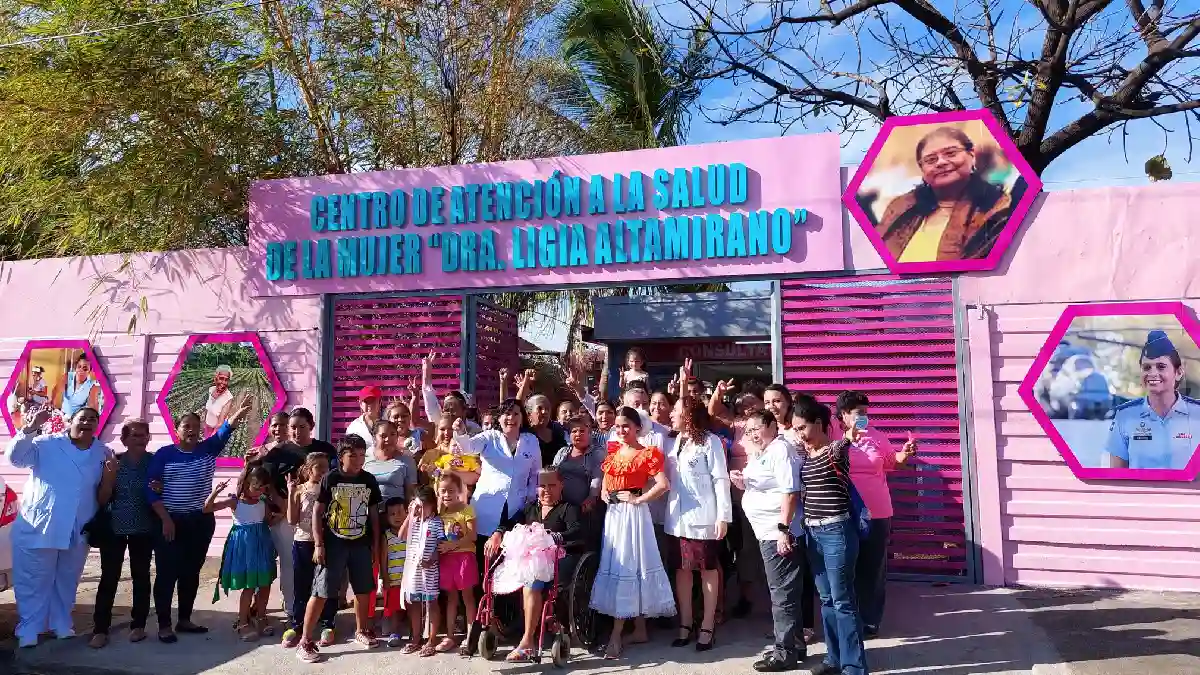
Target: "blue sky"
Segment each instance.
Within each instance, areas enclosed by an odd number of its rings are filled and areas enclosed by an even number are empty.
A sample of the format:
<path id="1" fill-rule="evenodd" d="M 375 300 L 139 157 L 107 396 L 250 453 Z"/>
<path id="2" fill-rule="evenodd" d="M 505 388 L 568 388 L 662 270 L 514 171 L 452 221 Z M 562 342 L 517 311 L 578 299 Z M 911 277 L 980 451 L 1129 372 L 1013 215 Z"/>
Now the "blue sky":
<path id="1" fill-rule="evenodd" d="M 1113 133 L 1094 136 L 1061 155 L 1041 174 L 1047 191 L 1146 185 L 1143 164 L 1147 158 L 1164 151 L 1178 181 L 1200 181 L 1200 141 L 1189 161 L 1189 147 L 1183 119 L 1178 115 L 1161 119 L 1168 133 L 1148 121 L 1139 121 Z M 730 141 L 777 136 L 781 133 L 780 125 L 746 122 L 724 125 L 706 118 L 723 118 L 722 109 L 735 105 L 740 97 L 754 94 L 754 84 L 718 80 L 709 84 L 699 103 L 700 110 L 693 118 L 688 138 L 690 144 Z M 1012 45 L 1022 56 L 1031 57 L 1040 49 L 1043 32 L 1040 15 L 1022 0 L 1000 0 L 997 24 L 998 39 L 1003 42 L 1013 35 Z M 687 0 L 694 3 L 714 3 L 726 16 L 736 16 L 748 26 L 761 26 L 768 20 L 771 6 L 779 7 L 779 1 L 739 0 Z M 825 30 L 807 48 L 818 50 L 817 58 L 852 60 L 857 64 L 854 39 L 849 28 Z M 565 325 L 551 317 L 537 317 L 522 329 L 522 336 L 544 348 L 559 350 L 565 345 Z M 842 163 L 846 166 L 858 165 L 875 135 L 876 125 L 854 135 L 842 135 Z M 679 0 L 642 0 L 662 21 L 675 26 L 688 25 L 691 15 Z M 1064 101 L 1057 103 L 1050 124 L 1051 133 L 1087 111 L 1090 104 Z M 788 133 L 812 133 L 838 130 L 837 119 L 816 117 L 794 125 Z M 861 69 L 871 69 L 870 61 L 884 57 L 888 53 L 866 36 L 863 41 Z M 1195 0 L 1177 0 L 1167 3 L 1176 16 L 1183 15 L 1183 6 Z M 776 50 L 799 64 L 804 55 Z M 780 68 L 767 65 L 772 76 L 787 75 Z M 953 10 L 942 0 L 933 3 L 947 13 Z M 789 0 L 788 7 L 804 6 L 806 0 Z M 1200 123 L 1193 120 L 1194 135 L 1200 136 Z M 1125 3 L 1118 3 L 1117 12 L 1124 11 Z M 1140 59 L 1142 54 L 1135 52 L 1129 58 Z M 1129 17 L 1115 14 L 1116 21 Z M 844 4 L 834 0 L 835 9 Z"/>
<path id="2" fill-rule="evenodd" d="M 1200 142 L 1190 154 L 1183 117 L 1176 115 L 1159 119 L 1171 133 L 1166 133 L 1149 121 L 1139 121 L 1113 133 L 1094 136 L 1056 159 L 1041 176 L 1048 190 L 1147 184 L 1142 165 L 1146 159 L 1164 150 L 1177 180 L 1200 180 Z M 801 43 L 814 59 L 837 60 L 839 70 L 870 74 L 891 53 L 871 36 L 867 29 L 879 30 L 879 21 L 865 18 L 858 26 L 851 21 L 836 29 L 805 27 L 788 33 L 776 32 L 776 41 L 782 46 L 802 35 L 810 36 Z M 756 84 L 745 82 L 737 86 L 727 79 L 711 83 L 700 102 L 701 113 L 693 119 L 688 142 L 701 143 L 768 137 L 781 134 L 779 125 L 746 122 L 723 125 L 704 119 L 726 117 L 721 111 L 754 94 Z M 1024 0 L 999 0 L 995 16 L 997 39 L 1002 48 L 1008 44 L 1022 58 L 1033 59 L 1040 54 L 1045 25 L 1040 13 Z M 772 7 L 787 6 L 792 16 L 800 16 L 804 5 L 817 5 L 810 0 L 685 0 L 693 5 L 717 6 L 719 15 L 739 17 L 742 26 L 753 28 L 768 24 Z M 693 17 L 681 0 L 642 0 L 663 23 L 675 26 L 688 26 Z M 858 165 L 874 136 L 875 126 L 852 136 L 841 136 L 843 165 Z M 1065 101 L 1061 95 L 1050 120 L 1051 133 L 1091 109 L 1091 104 Z M 795 125 L 789 133 L 809 133 L 839 129 L 835 119 L 816 117 Z M 1132 25 L 1125 3 L 1115 3 L 1108 16 L 1118 28 L 1109 34 L 1124 39 L 1123 25 Z M 1167 0 L 1167 16 L 1179 17 L 1195 12 L 1194 0 Z M 802 67 L 809 62 L 807 56 L 785 46 L 774 50 L 782 61 Z M 896 27 L 925 32 L 898 10 L 890 9 L 887 15 Z M 1122 62 L 1127 68 L 1142 58 L 1145 49 L 1135 35 L 1128 35 L 1134 48 Z M 768 62 L 761 67 L 768 75 L 795 82 L 783 68 Z M 931 1 L 950 17 L 956 5 L 944 0 Z M 1200 138 L 1200 122 L 1192 119 L 1193 135 Z M 971 90 L 958 89 L 968 106 Z M 836 10 L 850 3 L 836 0 L 831 3 Z M 892 90 L 892 99 L 902 99 L 905 93 Z M 862 39 L 855 41 L 855 29 Z"/>

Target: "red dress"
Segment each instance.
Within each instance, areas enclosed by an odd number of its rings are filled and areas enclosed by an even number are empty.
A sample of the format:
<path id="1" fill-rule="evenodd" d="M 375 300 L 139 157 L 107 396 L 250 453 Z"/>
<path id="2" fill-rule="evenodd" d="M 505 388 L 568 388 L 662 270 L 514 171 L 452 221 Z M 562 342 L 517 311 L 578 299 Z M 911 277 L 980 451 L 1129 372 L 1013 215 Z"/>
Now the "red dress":
<path id="1" fill-rule="evenodd" d="M 608 454 L 601 467 L 604 475 L 603 488 L 605 492 L 613 492 L 636 489 L 641 490 L 650 482 L 651 478 L 664 470 L 665 456 L 659 448 L 647 445 L 631 457 L 622 457 L 618 454 L 622 446 L 620 442 L 610 441 L 607 446 Z"/>

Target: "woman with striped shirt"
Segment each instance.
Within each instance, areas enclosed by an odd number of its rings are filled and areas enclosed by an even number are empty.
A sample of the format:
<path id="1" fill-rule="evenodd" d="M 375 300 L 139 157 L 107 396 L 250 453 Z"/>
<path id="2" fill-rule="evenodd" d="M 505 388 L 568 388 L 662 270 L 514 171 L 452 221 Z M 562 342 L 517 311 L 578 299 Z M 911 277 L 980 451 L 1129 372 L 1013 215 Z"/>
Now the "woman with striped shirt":
<path id="1" fill-rule="evenodd" d="M 177 443 L 160 448 L 152 456 L 147 472 L 147 500 L 161 521 L 161 533 L 155 544 L 155 580 L 153 592 L 155 608 L 159 623 L 158 640 L 168 644 L 177 642 L 176 631 L 197 634 L 207 633 L 208 629 L 193 622 L 191 615 L 199 585 L 199 576 L 216 526 L 213 513 L 204 513 L 204 506 L 212 489 L 217 457 L 222 453 L 234 430 L 251 410 L 252 402 L 247 396 L 228 420 L 221 424 L 211 437 L 200 441 L 202 420 L 195 412 L 182 415 L 176 426 Z M 177 586 L 179 597 L 179 619 L 173 631 L 171 624 L 171 601 Z"/>
<path id="2" fill-rule="evenodd" d="M 826 405 L 803 399 L 794 407 L 793 432 L 803 447 L 804 462 L 801 469 L 803 522 L 808 544 L 807 555 L 813 570 L 821 605 L 821 613 L 826 651 L 823 663 L 812 671 L 816 675 L 866 675 L 868 671 L 860 621 L 855 596 L 855 571 L 860 536 L 853 513 L 849 450 L 862 434 L 861 430 L 851 426 L 844 438 L 833 440 L 828 437 L 832 412 Z"/>

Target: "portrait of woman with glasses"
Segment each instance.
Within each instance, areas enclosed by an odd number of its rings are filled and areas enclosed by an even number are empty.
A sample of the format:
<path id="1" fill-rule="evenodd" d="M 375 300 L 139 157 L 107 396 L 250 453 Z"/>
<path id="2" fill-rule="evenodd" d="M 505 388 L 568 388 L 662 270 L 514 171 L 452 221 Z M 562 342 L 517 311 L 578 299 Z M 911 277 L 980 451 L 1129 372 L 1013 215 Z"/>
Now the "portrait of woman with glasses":
<path id="1" fill-rule="evenodd" d="M 899 263 L 946 261 L 986 258 L 1010 218 L 1017 199 L 1012 192 L 1023 191 L 1026 185 L 997 147 L 978 148 L 976 142 L 959 126 L 939 125 L 919 137 L 913 153 L 904 158 L 904 164 L 914 161 L 902 172 L 910 177 L 913 165 L 919 173 L 920 183 L 885 202 L 880 190 L 860 190 L 859 201 L 870 214 L 875 201 L 887 205 L 874 227 Z"/>

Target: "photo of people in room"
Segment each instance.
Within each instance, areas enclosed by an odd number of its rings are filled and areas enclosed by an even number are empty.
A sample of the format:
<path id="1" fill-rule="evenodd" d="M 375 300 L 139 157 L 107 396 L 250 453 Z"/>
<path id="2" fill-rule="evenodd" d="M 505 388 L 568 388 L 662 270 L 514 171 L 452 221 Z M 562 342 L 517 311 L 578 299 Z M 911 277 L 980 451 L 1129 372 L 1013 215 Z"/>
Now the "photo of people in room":
<path id="1" fill-rule="evenodd" d="M 14 402 L 25 413 L 46 408 L 51 410 L 48 426 L 58 427 L 62 420 L 68 419 L 78 410 L 85 407 L 101 411 L 104 406 L 104 396 L 98 378 L 102 376 L 83 349 L 75 348 L 38 348 L 30 351 L 29 356 L 16 373 L 17 377 L 13 391 Z"/>
<path id="2" fill-rule="evenodd" d="M 1200 401 L 1193 397 L 1200 394 L 1200 350 L 1173 315 L 1154 316 L 1089 316 L 1076 318 L 1051 357 L 1033 390 L 1036 398 L 1083 468 L 1153 469 L 1182 469 L 1188 464 L 1200 442 Z"/>
<path id="3" fill-rule="evenodd" d="M 854 197 L 898 263 L 941 262 L 987 258 L 1012 215 L 1012 210 L 1029 186 L 982 121 L 935 123 L 896 127 L 891 131 Z"/>

